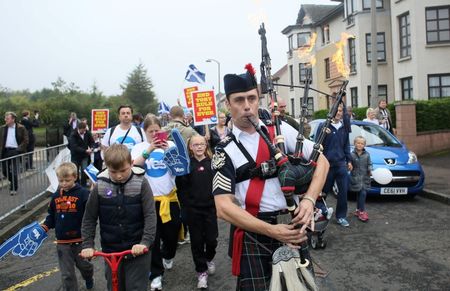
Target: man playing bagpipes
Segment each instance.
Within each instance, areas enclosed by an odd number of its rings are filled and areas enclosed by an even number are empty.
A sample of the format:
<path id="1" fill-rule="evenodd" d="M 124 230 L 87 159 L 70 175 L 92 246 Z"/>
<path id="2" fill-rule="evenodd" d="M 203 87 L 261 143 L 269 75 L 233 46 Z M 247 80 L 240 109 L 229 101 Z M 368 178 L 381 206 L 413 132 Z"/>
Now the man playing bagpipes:
<path id="1" fill-rule="evenodd" d="M 246 65 L 247 72 L 241 75 L 229 74 L 224 76 L 224 83 L 227 107 L 230 111 L 233 122 L 233 131 L 216 146 L 212 164 L 214 172 L 213 189 L 218 217 L 230 222 L 235 228 L 232 237 L 232 273 L 237 276 L 237 290 L 269 290 L 272 276 L 272 255 L 279 247 L 286 245 L 295 250 L 300 248 L 300 243 L 307 241 L 306 228 L 313 220 L 314 205 L 326 179 L 328 168 L 328 162 L 321 154 L 318 158 L 310 185 L 302 200 L 295 199 L 298 206 L 290 223 L 277 223 L 278 219 L 286 212 L 287 204 L 279 181 L 277 165 L 269 147 L 252 123 L 255 123 L 270 140 L 274 139 L 274 126 L 265 126 L 258 116 L 259 94 L 253 68 Z M 295 152 L 297 131 L 286 123 L 280 122 L 281 133 L 284 138 L 284 153 Z M 307 160 L 313 150 L 313 142 L 305 140 L 303 146 L 303 154 Z"/>

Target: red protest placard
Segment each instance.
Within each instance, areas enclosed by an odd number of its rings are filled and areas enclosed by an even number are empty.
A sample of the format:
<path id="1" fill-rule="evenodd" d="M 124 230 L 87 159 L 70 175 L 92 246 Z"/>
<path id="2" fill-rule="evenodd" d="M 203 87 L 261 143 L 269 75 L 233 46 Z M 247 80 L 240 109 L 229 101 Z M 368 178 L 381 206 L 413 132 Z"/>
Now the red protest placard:
<path id="1" fill-rule="evenodd" d="M 191 93 L 195 91 L 198 91 L 198 87 L 196 86 L 192 86 L 194 87 L 189 87 L 184 89 L 184 91 L 186 103 L 187 108 L 192 108 L 193 104 L 192 103 L 192 98 Z"/>
<path id="2" fill-rule="evenodd" d="M 215 100 L 214 91 L 198 91 L 192 93 L 193 106 L 194 116 L 194 121 L 195 125 L 202 125 L 213 124 L 217 123 L 217 112 Z"/>
<path id="3" fill-rule="evenodd" d="M 109 123 L 109 109 L 92 109 L 91 112 L 91 130 L 92 132 L 99 131 L 105 131 L 108 129 Z"/>

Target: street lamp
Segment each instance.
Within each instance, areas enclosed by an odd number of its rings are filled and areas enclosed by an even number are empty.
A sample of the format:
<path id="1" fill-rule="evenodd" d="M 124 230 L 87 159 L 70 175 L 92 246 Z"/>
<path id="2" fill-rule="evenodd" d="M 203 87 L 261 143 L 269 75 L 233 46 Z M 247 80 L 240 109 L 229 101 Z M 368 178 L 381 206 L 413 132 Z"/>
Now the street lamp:
<path id="1" fill-rule="evenodd" d="M 220 93 L 221 89 L 221 83 L 220 66 L 220 62 L 214 59 L 207 59 L 206 62 L 215 62 L 218 66 L 218 94 Z"/>

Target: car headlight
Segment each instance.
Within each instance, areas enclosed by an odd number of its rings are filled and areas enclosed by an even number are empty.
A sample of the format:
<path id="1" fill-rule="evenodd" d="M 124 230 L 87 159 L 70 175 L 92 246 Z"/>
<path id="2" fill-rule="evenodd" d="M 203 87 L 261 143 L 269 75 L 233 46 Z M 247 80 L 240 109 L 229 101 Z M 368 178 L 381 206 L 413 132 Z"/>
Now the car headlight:
<path id="1" fill-rule="evenodd" d="M 410 151 L 409 150 L 408 155 L 409 158 L 407 164 L 412 164 L 417 162 L 418 161 L 417 156 L 414 152 Z"/>

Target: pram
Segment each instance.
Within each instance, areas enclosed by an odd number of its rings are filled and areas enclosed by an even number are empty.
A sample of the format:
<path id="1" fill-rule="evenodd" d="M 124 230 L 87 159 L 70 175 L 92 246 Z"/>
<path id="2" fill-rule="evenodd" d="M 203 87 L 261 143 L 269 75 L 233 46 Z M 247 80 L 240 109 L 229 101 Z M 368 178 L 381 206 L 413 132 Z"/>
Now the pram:
<path id="1" fill-rule="evenodd" d="M 326 196 L 326 193 L 321 193 L 319 197 L 316 202 L 314 213 L 314 220 L 315 224 L 314 231 L 308 231 L 308 242 L 310 246 L 314 249 L 318 249 L 318 248 L 322 249 L 326 247 L 327 242 L 324 238 L 325 232 L 333 213 L 333 208 L 328 208 L 325 200 Z"/>

